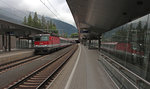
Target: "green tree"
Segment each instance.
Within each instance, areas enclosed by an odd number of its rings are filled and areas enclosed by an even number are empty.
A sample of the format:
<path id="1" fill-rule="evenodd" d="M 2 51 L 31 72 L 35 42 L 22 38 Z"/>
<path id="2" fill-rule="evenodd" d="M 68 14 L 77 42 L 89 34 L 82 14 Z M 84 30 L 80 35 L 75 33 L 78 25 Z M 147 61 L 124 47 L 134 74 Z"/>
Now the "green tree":
<path id="1" fill-rule="evenodd" d="M 64 38 L 68 38 L 68 34 L 66 33 L 64 33 L 63 36 Z"/>
<path id="2" fill-rule="evenodd" d="M 56 30 L 56 25 L 54 24 L 53 23 L 51 28 Z"/>
<path id="3" fill-rule="evenodd" d="M 38 28 L 42 29 L 40 28 L 42 28 L 41 21 L 42 20 L 38 19 Z"/>
<path id="4" fill-rule="evenodd" d="M 27 20 L 25 15 L 23 23 L 25 26 L 27 24 Z"/>
<path id="5" fill-rule="evenodd" d="M 46 29 L 46 21 L 44 16 L 42 16 L 41 21 L 41 25 L 43 29 Z"/>
<path id="6" fill-rule="evenodd" d="M 32 19 L 31 12 L 28 17 L 28 20 L 27 25 L 32 26 L 33 24 L 33 20 Z"/>
<path id="7" fill-rule="evenodd" d="M 58 35 L 58 30 L 56 29 L 56 25 L 51 22 L 53 21 L 50 20 L 48 21 L 47 22 L 47 29 L 49 33 L 53 33 L 57 35 Z"/>
<path id="8" fill-rule="evenodd" d="M 36 27 L 37 29 L 38 25 L 38 19 L 37 12 L 34 13 L 33 22 L 33 27 Z"/>
<path id="9" fill-rule="evenodd" d="M 43 15 L 40 20 L 38 17 L 37 12 L 35 12 L 34 15 L 33 19 L 31 14 L 30 12 L 28 17 L 27 19 L 25 15 L 24 19 L 23 24 L 37 28 L 45 30 L 50 33 L 54 33 L 54 34 L 58 35 L 58 31 L 55 24 L 51 21 L 53 20 L 49 20 L 47 21 Z"/>
<path id="10" fill-rule="evenodd" d="M 73 38 L 78 38 L 78 33 L 72 33 L 70 37 Z"/>

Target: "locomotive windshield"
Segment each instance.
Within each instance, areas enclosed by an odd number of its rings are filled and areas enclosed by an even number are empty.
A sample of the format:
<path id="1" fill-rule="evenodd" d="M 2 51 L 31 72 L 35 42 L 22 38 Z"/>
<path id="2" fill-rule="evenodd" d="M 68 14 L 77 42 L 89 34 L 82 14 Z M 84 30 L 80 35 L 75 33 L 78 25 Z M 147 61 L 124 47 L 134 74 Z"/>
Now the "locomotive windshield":
<path id="1" fill-rule="evenodd" d="M 48 36 L 41 36 L 41 41 L 48 41 L 49 37 L 48 39 Z"/>
<path id="2" fill-rule="evenodd" d="M 49 39 L 49 37 L 47 36 L 37 36 L 33 39 L 36 41 L 48 41 Z"/>
<path id="3" fill-rule="evenodd" d="M 40 37 L 38 36 L 37 36 L 33 39 L 36 41 L 40 41 Z"/>

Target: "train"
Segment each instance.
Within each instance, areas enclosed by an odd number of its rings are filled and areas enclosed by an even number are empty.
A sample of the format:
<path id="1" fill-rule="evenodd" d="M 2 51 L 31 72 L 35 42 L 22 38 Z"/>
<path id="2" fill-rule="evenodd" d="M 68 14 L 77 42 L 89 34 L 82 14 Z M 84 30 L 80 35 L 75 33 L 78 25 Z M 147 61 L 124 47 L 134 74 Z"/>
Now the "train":
<path id="1" fill-rule="evenodd" d="M 144 57 L 144 51 L 139 47 L 141 46 L 133 42 L 129 43 L 114 42 L 102 42 L 101 45 L 101 49 L 106 52 L 115 56 L 116 57 L 120 58 L 118 59 L 127 60 L 125 61 L 129 62 L 133 64 L 135 64 L 139 63 L 137 64 L 142 65 Z M 123 56 L 127 55 L 126 56 L 126 57 Z"/>
<path id="2" fill-rule="evenodd" d="M 64 48 L 71 45 L 75 43 L 73 40 L 69 40 L 69 39 L 57 36 L 54 36 L 50 34 L 38 34 L 34 36 L 34 44 L 35 54 L 47 54 L 51 52 L 59 49 Z"/>

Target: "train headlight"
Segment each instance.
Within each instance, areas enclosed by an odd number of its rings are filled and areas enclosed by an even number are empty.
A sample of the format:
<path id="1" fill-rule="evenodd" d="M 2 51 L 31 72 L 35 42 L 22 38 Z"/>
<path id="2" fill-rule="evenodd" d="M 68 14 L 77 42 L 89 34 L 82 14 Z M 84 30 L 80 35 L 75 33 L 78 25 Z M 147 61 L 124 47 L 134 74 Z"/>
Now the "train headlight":
<path id="1" fill-rule="evenodd" d="M 145 58 L 145 56 L 141 56 L 144 58 Z"/>
<path id="2" fill-rule="evenodd" d="M 38 45 L 35 45 L 36 48 Z"/>
<path id="3" fill-rule="evenodd" d="M 47 47 L 49 45 L 44 45 L 44 47 Z"/>
<path id="4" fill-rule="evenodd" d="M 136 56 L 136 54 L 134 53 L 131 54 L 134 56 Z"/>

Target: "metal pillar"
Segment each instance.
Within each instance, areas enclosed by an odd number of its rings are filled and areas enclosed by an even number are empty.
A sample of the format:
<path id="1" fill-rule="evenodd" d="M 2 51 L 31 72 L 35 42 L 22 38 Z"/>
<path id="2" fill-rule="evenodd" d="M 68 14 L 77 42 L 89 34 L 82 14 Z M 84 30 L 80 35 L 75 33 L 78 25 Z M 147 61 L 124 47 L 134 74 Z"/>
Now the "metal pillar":
<path id="1" fill-rule="evenodd" d="M 18 48 L 22 48 L 20 46 L 20 38 L 19 36 Z"/>
<path id="2" fill-rule="evenodd" d="M 29 39 L 28 40 L 28 48 L 30 48 Z"/>
<path id="3" fill-rule="evenodd" d="M 4 33 L 2 36 L 2 48 L 4 52 L 5 50 L 5 44 Z"/>
<path id="4" fill-rule="evenodd" d="M 101 42 L 101 35 L 98 35 L 98 49 L 100 52 Z"/>
<path id="5" fill-rule="evenodd" d="M 11 36 L 9 32 L 8 39 L 8 51 L 11 51 Z"/>
<path id="6" fill-rule="evenodd" d="M 32 38 L 31 43 L 31 48 L 35 47 L 34 46 L 34 42 Z"/>
<path id="7" fill-rule="evenodd" d="M 7 43 L 8 45 L 7 38 L 7 32 L 5 35 L 5 51 L 7 51 Z"/>
<path id="8" fill-rule="evenodd" d="M 22 48 L 22 39 L 20 39 L 20 48 Z"/>
<path id="9" fill-rule="evenodd" d="M 91 45 L 91 39 L 89 37 L 89 48 L 92 48 L 90 47 Z"/>

